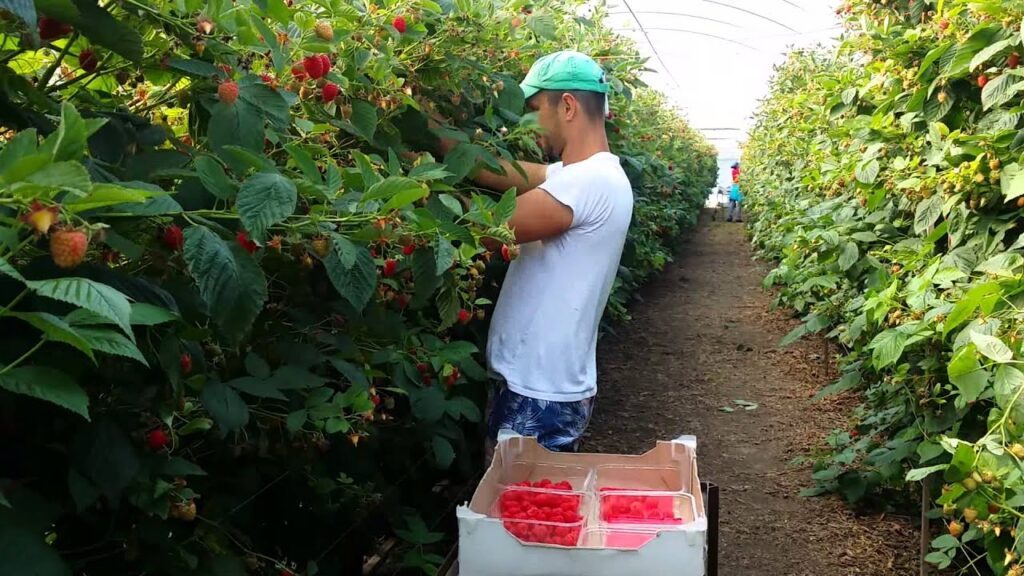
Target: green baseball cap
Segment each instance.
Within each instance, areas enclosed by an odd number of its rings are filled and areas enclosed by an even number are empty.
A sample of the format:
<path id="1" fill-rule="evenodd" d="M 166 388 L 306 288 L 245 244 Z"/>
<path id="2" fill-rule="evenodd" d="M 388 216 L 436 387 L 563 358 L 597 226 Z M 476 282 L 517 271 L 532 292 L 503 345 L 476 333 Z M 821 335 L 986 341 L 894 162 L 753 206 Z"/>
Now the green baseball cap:
<path id="1" fill-rule="evenodd" d="M 526 100 L 543 90 L 586 91 L 607 94 L 609 87 L 604 70 L 597 62 L 587 55 L 574 51 L 560 51 L 543 57 L 536 61 L 520 84 Z"/>

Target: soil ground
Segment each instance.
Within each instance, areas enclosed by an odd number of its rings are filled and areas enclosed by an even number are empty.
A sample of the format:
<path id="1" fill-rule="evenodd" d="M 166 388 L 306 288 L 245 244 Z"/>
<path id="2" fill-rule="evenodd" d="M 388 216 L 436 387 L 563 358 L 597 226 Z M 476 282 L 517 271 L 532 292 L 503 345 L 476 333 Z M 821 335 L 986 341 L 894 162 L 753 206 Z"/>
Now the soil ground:
<path id="1" fill-rule="evenodd" d="M 817 402 L 811 397 L 834 376 L 825 340 L 808 339 L 781 350 L 778 341 L 797 324 L 783 311 L 771 311 L 771 295 L 760 286 L 767 267 L 753 260 L 742 224 L 706 221 L 683 246 L 674 263 L 642 293 L 643 299 L 630 309 L 634 319 L 601 341 L 599 355 L 599 393 L 595 414 L 583 446 L 584 451 L 642 453 L 657 441 L 691 433 L 698 437 L 698 461 L 702 478 L 721 487 L 721 522 L 720 575 L 729 576 L 917 575 L 918 534 L 910 518 L 875 513 L 858 515 L 835 497 L 803 498 L 797 493 L 811 483 L 808 465 L 793 465 L 794 459 L 812 451 L 834 427 L 842 427 L 857 398 L 847 396 Z M 744 410 L 735 400 L 758 403 L 757 409 Z M 736 409 L 732 413 L 719 410 L 725 405 Z"/>

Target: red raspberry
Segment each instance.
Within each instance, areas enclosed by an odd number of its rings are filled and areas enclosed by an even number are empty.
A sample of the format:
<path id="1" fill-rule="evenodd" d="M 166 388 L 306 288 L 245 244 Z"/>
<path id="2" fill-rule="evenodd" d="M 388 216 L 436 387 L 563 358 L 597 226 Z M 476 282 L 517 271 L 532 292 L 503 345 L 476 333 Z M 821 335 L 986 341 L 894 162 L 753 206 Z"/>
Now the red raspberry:
<path id="1" fill-rule="evenodd" d="M 187 375 L 191 373 L 193 368 L 193 362 L 190 354 L 186 352 L 181 355 L 179 362 L 182 375 Z"/>
<path id="2" fill-rule="evenodd" d="M 158 451 L 164 449 L 169 443 L 170 439 L 164 430 L 160 428 L 158 428 L 151 431 L 147 436 L 146 440 L 148 448 L 153 451 Z"/>
<path id="3" fill-rule="evenodd" d="M 267 74 L 261 74 L 260 77 L 262 82 L 267 84 L 271 84 L 273 82 L 273 78 L 271 75 Z"/>
<path id="4" fill-rule="evenodd" d="M 403 16 L 400 15 L 395 17 L 392 23 L 393 27 L 400 33 L 405 33 L 407 29 L 407 22 Z"/>
<path id="5" fill-rule="evenodd" d="M 384 262 L 382 269 L 382 272 L 385 277 L 393 276 L 397 268 L 398 263 L 395 259 L 389 259 Z"/>
<path id="6" fill-rule="evenodd" d="M 239 231 L 236 236 L 236 242 L 248 252 L 248 253 L 253 254 L 258 250 L 258 246 L 256 242 L 250 239 L 245 231 Z"/>
<path id="7" fill-rule="evenodd" d="M 1021 57 L 1020 53 L 1013 53 L 1008 57 L 1007 62 L 1007 67 L 1011 69 L 1016 69 L 1020 65 Z"/>
<path id="8" fill-rule="evenodd" d="M 50 251 L 52 259 L 57 266 L 66 269 L 75 267 L 83 261 L 88 247 L 88 238 L 82 230 L 64 229 L 56 232 L 50 238 Z"/>
<path id="9" fill-rule="evenodd" d="M 98 66 L 99 62 L 92 48 L 90 47 L 84 49 L 79 53 L 78 58 L 80 66 L 86 73 L 91 73 L 95 71 Z"/>
<path id="10" fill-rule="evenodd" d="M 470 312 L 464 309 L 460 309 L 458 313 L 458 322 L 463 325 L 468 324 L 471 320 L 473 316 Z"/>
<path id="11" fill-rule="evenodd" d="M 228 81 L 221 83 L 218 87 L 218 96 L 220 100 L 226 104 L 231 105 L 237 100 L 239 92 L 238 85 L 233 81 Z"/>
<path id="12" fill-rule="evenodd" d="M 38 21 L 38 30 L 40 38 L 45 41 L 57 39 L 66 36 L 72 32 L 73 28 L 69 25 L 47 17 L 40 17 Z"/>
<path id="13" fill-rule="evenodd" d="M 416 246 L 412 244 L 403 246 L 402 251 L 405 256 L 409 256 L 413 254 L 416 248 Z"/>
<path id="14" fill-rule="evenodd" d="M 324 53 L 318 55 L 322 63 L 323 67 L 323 74 L 325 75 L 331 71 L 333 64 L 328 54 Z"/>
<path id="15" fill-rule="evenodd" d="M 317 55 L 311 55 L 304 58 L 302 62 L 302 65 L 305 72 L 309 77 L 315 80 L 321 78 L 326 72 L 323 60 Z"/>
<path id="16" fill-rule="evenodd" d="M 984 75 L 980 75 L 977 79 L 977 84 L 980 88 L 984 88 L 987 84 L 989 80 L 987 76 L 987 75 L 982 74 Z"/>
<path id="17" fill-rule="evenodd" d="M 300 81 L 306 80 L 307 76 L 302 64 L 297 64 L 292 67 L 291 71 L 294 77 Z"/>
<path id="18" fill-rule="evenodd" d="M 181 250 L 184 244 L 184 238 L 182 229 L 178 225 L 173 224 L 163 229 L 162 240 L 167 248 L 173 251 L 177 251 Z"/>
<path id="19" fill-rule="evenodd" d="M 321 98 L 324 103 L 328 103 L 333 101 L 338 95 L 340 90 L 337 84 L 331 83 L 329 82 L 323 86 L 321 93 Z"/>

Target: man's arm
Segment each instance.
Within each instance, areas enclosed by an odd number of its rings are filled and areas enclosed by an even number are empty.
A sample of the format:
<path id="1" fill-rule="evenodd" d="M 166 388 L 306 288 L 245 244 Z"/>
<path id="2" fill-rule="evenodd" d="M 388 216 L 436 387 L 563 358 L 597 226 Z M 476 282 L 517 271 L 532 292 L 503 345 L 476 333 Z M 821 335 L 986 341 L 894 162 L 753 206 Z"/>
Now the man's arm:
<path id="1" fill-rule="evenodd" d="M 472 178 L 479 186 L 502 192 L 513 187 L 517 189 L 517 195 L 521 196 L 525 193 L 540 186 L 546 179 L 548 165 L 522 161 L 517 162 L 525 176 L 510 162 L 503 159 L 497 159 L 505 173 L 504 175 L 497 174 L 481 167 Z M 455 140 L 441 137 L 440 142 L 440 151 L 443 156 L 447 156 L 452 149 L 458 144 Z"/>
<path id="2" fill-rule="evenodd" d="M 522 161 L 517 162 L 518 166 L 525 172 L 525 177 L 512 163 L 499 158 L 500 163 L 506 175 L 499 175 L 485 168 L 479 169 L 472 179 L 479 185 L 497 191 L 504 191 L 514 187 L 517 189 L 517 194 L 520 198 L 528 192 L 534 190 L 546 180 L 547 165 Z"/>
<path id="3" fill-rule="evenodd" d="M 573 222 L 574 214 L 572 209 L 557 200 L 549 193 L 541 188 L 533 188 L 518 196 L 515 210 L 508 224 L 515 236 L 517 244 L 527 243 L 539 240 L 545 240 L 559 235 L 569 230 Z"/>

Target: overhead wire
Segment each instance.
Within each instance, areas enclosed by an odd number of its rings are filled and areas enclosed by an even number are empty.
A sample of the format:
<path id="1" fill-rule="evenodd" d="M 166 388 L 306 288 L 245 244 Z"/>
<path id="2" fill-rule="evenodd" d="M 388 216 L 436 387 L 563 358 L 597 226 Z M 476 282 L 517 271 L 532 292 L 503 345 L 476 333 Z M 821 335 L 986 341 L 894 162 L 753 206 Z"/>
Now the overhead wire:
<path id="1" fill-rule="evenodd" d="M 646 30 L 638 17 L 629 4 L 627 0 L 622 0 L 624 5 L 628 10 L 645 38 L 652 51 L 666 73 L 678 89 L 682 89 L 680 85 L 665 62 L 662 58 Z"/>

